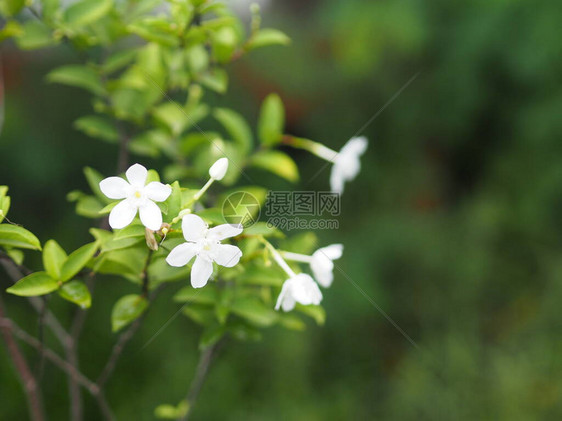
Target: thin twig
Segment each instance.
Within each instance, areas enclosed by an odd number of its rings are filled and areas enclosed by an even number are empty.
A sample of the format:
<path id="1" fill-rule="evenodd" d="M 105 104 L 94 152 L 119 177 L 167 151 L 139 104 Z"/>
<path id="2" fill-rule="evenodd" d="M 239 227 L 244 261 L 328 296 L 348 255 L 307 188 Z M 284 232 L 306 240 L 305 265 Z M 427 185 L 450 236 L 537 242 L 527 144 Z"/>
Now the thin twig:
<path id="1" fill-rule="evenodd" d="M 142 323 L 147 313 L 145 313 L 133 322 L 118 338 L 112 349 L 109 357 L 96 383 L 102 389 L 113 373 L 118 361 L 121 356 L 126 344 L 130 341 L 137 331 Z M 149 302 L 153 301 L 164 286 L 165 285 L 159 285 L 148 297 Z M 143 270 L 142 278 L 143 276 L 143 284 L 148 285 L 149 281 L 148 272 L 148 263 Z"/>
<path id="2" fill-rule="evenodd" d="M 188 420 L 196 401 L 208 375 L 211 364 L 218 351 L 225 345 L 225 337 L 215 344 L 206 348 L 200 355 L 198 363 L 194 377 L 189 387 L 185 400 L 188 404 L 188 408 L 186 414 L 179 421 L 184 421 Z"/>
<path id="3" fill-rule="evenodd" d="M 45 420 L 40 393 L 36 380 L 32 373 L 15 340 L 11 329 L 0 323 L 0 330 L 8 349 L 10 355 L 21 380 L 28 404 L 31 419 L 35 421 L 40 421 Z M 0 297 L 0 320 L 4 320 L 5 316 L 4 308 L 2 299 Z"/>
<path id="4" fill-rule="evenodd" d="M 52 362 L 52 363 L 71 377 L 76 378 L 78 384 L 84 387 L 97 401 L 106 419 L 113 419 L 111 412 L 103 394 L 99 387 L 91 380 L 83 374 L 73 365 L 59 356 L 59 355 L 47 347 L 43 347 L 45 358 Z M 36 349 L 40 349 L 42 345 L 38 340 L 19 327 L 16 323 L 0 314 L 0 329 L 11 332 L 19 339 Z"/>

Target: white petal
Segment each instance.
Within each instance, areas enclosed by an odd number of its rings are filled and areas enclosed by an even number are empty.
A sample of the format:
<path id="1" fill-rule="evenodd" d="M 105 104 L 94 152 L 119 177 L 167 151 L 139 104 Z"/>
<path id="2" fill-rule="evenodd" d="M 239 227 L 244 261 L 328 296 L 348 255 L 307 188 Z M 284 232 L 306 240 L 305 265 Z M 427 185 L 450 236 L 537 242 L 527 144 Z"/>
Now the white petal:
<path id="1" fill-rule="evenodd" d="M 329 258 L 329 259 L 334 260 L 341 258 L 343 251 L 343 245 L 338 243 L 339 244 L 334 244 L 318 249 L 317 252 L 321 252 Z"/>
<path id="2" fill-rule="evenodd" d="M 332 284 L 333 280 L 333 262 L 324 255 L 313 257 L 313 258 L 310 264 L 314 277 L 319 284 L 324 287 L 327 288 Z"/>
<path id="3" fill-rule="evenodd" d="M 368 144 L 368 140 L 364 135 L 359 137 L 355 137 L 350 139 L 341 149 L 340 153 L 354 155 L 358 157 L 362 155 L 366 151 Z"/>
<path id="4" fill-rule="evenodd" d="M 130 187 L 129 183 L 121 177 L 108 177 L 100 182 L 99 185 L 100 189 L 104 195 L 111 199 L 122 199 L 126 198 Z"/>
<path id="5" fill-rule="evenodd" d="M 318 304 L 322 301 L 322 295 L 317 284 L 314 281 L 310 275 L 301 273 L 292 278 L 291 279 L 291 294 L 297 302 L 303 305 Z"/>
<path id="6" fill-rule="evenodd" d="M 173 248 L 166 258 L 166 262 L 170 265 L 176 267 L 180 267 L 184 266 L 195 256 L 196 250 L 196 245 L 192 243 L 183 243 Z"/>
<path id="7" fill-rule="evenodd" d="M 144 192 L 148 198 L 154 201 L 159 202 L 165 201 L 170 195 L 172 191 L 171 187 L 162 183 L 154 181 L 150 183 L 144 188 Z"/>
<path id="8" fill-rule="evenodd" d="M 119 229 L 123 228 L 128 225 L 132 222 L 137 212 L 137 207 L 133 205 L 130 201 L 126 199 L 117 204 L 111 211 L 109 217 L 109 222 L 110 226 L 114 229 Z"/>
<path id="9" fill-rule="evenodd" d="M 153 202 L 147 199 L 139 209 L 139 214 L 142 224 L 147 228 L 151 230 L 156 231 L 160 229 L 162 224 L 162 214 L 160 208 Z"/>
<path id="10" fill-rule="evenodd" d="M 344 189 L 344 176 L 339 168 L 340 167 L 335 164 L 334 164 L 331 171 L 330 180 L 331 191 L 340 194 L 342 194 Z"/>
<path id="11" fill-rule="evenodd" d="M 280 307 L 282 307 L 284 311 L 289 311 L 293 309 L 295 305 L 295 301 L 292 296 L 290 291 L 291 283 L 291 279 L 285 281 L 282 287 L 282 289 L 278 297 L 277 304 L 276 302 L 275 310 L 279 310 Z"/>
<path id="12" fill-rule="evenodd" d="M 220 265 L 226 267 L 232 267 L 236 265 L 239 261 L 242 255 L 241 250 L 237 247 L 233 245 L 223 244 L 218 244 L 213 247 L 213 257 L 215 262 Z"/>
<path id="13" fill-rule="evenodd" d="M 238 224 L 223 224 L 212 228 L 208 230 L 207 238 L 210 239 L 220 241 L 227 238 L 236 236 L 240 234 L 243 230 L 242 225 Z"/>
<path id="14" fill-rule="evenodd" d="M 208 260 L 201 256 L 197 256 L 191 270 L 191 283 L 194 288 L 200 288 L 206 285 L 208 280 L 213 272 L 213 266 L 212 262 Z"/>
<path id="15" fill-rule="evenodd" d="M 182 229 L 184 238 L 188 241 L 196 242 L 198 240 L 204 237 L 207 231 L 208 226 L 199 216 L 192 214 L 187 214 L 182 219 Z"/>
<path id="16" fill-rule="evenodd" d="M 147 173 L 147 169 L 143 166 L 137 163 L 131 166 L 126 172 L 126 176 L 130 184 L 131 184 L 137 187 L 144 187 L 146 183 Z"/>

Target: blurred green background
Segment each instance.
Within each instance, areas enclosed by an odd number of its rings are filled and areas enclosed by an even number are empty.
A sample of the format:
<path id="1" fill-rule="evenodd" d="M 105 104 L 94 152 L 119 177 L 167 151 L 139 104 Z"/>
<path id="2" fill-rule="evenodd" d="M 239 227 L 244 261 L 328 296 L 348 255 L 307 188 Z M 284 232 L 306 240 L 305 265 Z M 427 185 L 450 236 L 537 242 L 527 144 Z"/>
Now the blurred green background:
<path id="1" fill-rule="evenodd" d="M 562 44 L 561 39 L 562 1 L 492 0 L 434 1 L 276 0 L 263 4 L 264 25 L 281 29 L 293 38 L 292 46 L 263 49 L 231 66 L 232 83 L 228 95 L 212 100 L 233 107 L 255 122 L 260 101 L 271 91 L 279 92 L 287 107 L 289 133 L 317 140 L 337 149 L 369 121 L 413 76 L 418 76 L 361 132 L 371 139 L 360 176 L 345 188 L 339 231 L 318 231 L 321 244 L 344 242 L 345 251 L 339 265 L 347 275 L 417 343 L 417 349 L 340 273 L 323 298 L 328 317 L 324 328 L 311 323 L 304 334 L 276 328 L 265 331 L 263 342 L 230 344 L 223 351 L 204 388 L 192 417 L 206 420 L 483 419 L 527 420 L 562 418 L 562 218 Z M 76 54 L 64 47 L 25 54 L 5 44 L 2 55 L 5 93 L 5 116 L 0 141 L 0 184 L 9 184 L 13 205 L 10 216 L 37 234 L 42 241 L 55 235 L 67 250 L 87 242 L 89 221 L 75 215 L 65 196 L 71 189 L 86 188 L 81 167 L 89 165 L 108 175 L 114 173 L 117 151 L 72 129 L 72 121 L 90 111 L 89 95 L 77 89 L 46 84 L 43 76 L 58 65 L 78 60 Z M 170 305 L 171 288 L 157 300 L 141 331 L 130 344 L 108 388 L 108 398 L 119 419 L 152 420 L 155 406 L 183 399 L 196 364 L 199 327 L 179 316 L 146 349 L 141 347 L 177 309 Z M 98 374 L 115 338 L 110 332 L 110 309 L 117 298 L 132 289 L 130 284 L 107 277 L 98 282 L 79 353 L 84 373 L 92 377 Z M 25 419 L 25 399 L 4 346 L 0 348 L 0 420 Z M 49 419 L 67 419 L 66 378 L 48 364 L 43 378 Z M 308 182 L 324 163 L 302 152 L 288 150 L 301 166 L 302 180 L 297 189 L 327 190 L 329 168 Z M 37 319 L 21 298 L 4 296 L 10 314 L 33 333 Z M 52 305 L 61 318 L 70 319 L 74 308 L 54 300 Z M 89 396 L 84 396 L 89 420 L 100 418 Z M 158 169 L 158 161 L 142 160 Z"/>

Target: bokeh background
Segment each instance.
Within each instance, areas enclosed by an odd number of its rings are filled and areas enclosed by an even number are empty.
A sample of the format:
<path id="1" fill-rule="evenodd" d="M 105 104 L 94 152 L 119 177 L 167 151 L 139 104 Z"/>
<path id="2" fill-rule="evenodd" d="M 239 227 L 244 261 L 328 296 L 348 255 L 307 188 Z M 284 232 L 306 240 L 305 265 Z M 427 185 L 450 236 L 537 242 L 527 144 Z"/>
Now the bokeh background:
<path id="1" fill-rule="evenodd" d="M 260 101 L 270 92 L 279 92 L 288 110 L 288 132 L 324 142 L 337 150 L 397 94 L 401 93 L 361 132 L 371 139 L 360 176 L 345 189 L 339 231 L 318 231 L 321 244 L 344 242 L 346 252 L 338 264 L 375 304 L 340 274 L 325 295 L 326 323 L 322 328 L 312 322 L 304 333 L 269 328 L 260 343 L 230 343 L 217 360 L 192 416 L 207 420 L 488 419 L 519 420 L 562 418 L 562 81 L 561 2 L 493 1 L 338 0 L 262 1 L 264 25 L 282 29 L 293 38 L 292 46 L 263 49 L 231 66 L 232 85 L 227 96 L 212 100 L 231 106 L 255 122 Z M 10 215 L 44 240 L 55 235 L 67 250 L 88 241 L 89 221 L 77 216 L 64 196 L 73 189 L 87 189 L 81 171 L 85 164 L 112 175 L 116 164 L 116 149 L 73 130 L 72 121 L 90 111 L 89 95 L 74 88 L 46 84 L 45 73 L 78 57 L 65 47 L 23 54 L 9 45 L 3 45 L 4 119 L 0 141 L 0 184 L 9 184 L 13 205 Z M 155 304 L 142 330 L 129 345 L 107 392 L 118 419 L 152 420 L 156 405 L 177 402 L 184 397 L 196 364 L 199 327 L 180 316 L 146 348 L 141 347 L 177 309 L 169 305 L 170 289 Z M 115 339 L 110 332 L 109 310 L 117 298 L 132 289 L 129 284 L 106 277 L 98 283 L 80 349 L 83 371 L 90 376 L 97 374 Z M 0 349 L 0 420 L 25 419 L 25 399 L 3 345 Z M 51 419 L 67 419 L 66 379 L 48 364 L 43 379 L 47 385 L 45 401 Z M 305 153 L 289 150 L 303 171 L 299 189 L 327 190 L 329 169 L 310 180 L 324 163 Z M 20 298 L 4 297 L 10 314 L 33 333 L 37 318 Z M 414 347 L 380 312 L 377 305 L 417 343 Z M 65 304 L 52 302 L 57 313 L 69 319 L 74 309 Z M 93 403 L 85 396 L 89 419 L 99 419 Z M 272 179 L 274 189 L 288 187 Z M 159 161 L 142 160 L 157 169 Z"/>

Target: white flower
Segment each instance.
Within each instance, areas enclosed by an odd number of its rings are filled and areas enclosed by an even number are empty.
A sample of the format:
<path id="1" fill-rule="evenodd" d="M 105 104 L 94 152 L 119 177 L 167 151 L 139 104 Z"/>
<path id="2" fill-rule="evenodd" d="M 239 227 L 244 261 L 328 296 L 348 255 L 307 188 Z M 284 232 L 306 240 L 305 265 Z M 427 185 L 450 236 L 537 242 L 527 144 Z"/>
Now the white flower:
<path id="1" fill-rule="evenodd" d="M 223 224 L 209 229 L 206 223 L 197 215 L 190 214 L 183 217 L 182 224 L 183 236 L 187 242 L 181 244 L 175 247 L 166 258 L 167 263 L 172 266 L 177 267 L 185 266 L 193 257 L 196 257 L 191 270 L 191 283 L 194 288 L 199 288 L 205 286 L 213 271 L 213 262 L 226 267 L 231 267 L 236 265 L 239 261 L 242 254 L 241 250 L 237 247 L 233 245 L 221 244 L 221 240 L 238 235 L 242 232 L 242 227 L 238 225 Z"/>
<path id="2" fill-rule="evenodd" d="M 222 180 L 224 177 L 228 169 L 229 163 L 229 162 L 227 158 L 220 158 L 210 167 L 209 172 L 210 177 L 215 180 Z"/>
<path id="3" fill-rule="evenodd" d="M 120 177 L 110 177 L 103 180 L 99 183 L 102 193 L 111 199 L 124 199 L 111 210 L 109 217 L 109 224 L 114 229 L 119 229 L 123 228 L 131 223 L 135 217 L 138 211 L 142 224 L 149 229 L 155 231 L 160 230 L 162 223 L 162 214 L 160 208 L 153 202 L 161 202 L 166 200 L 172 192 L 171 187 L 155 181 L 146 185 L 147 173 L 147 169 L 143 166 L 139 164 L 133 164 L 126 172 L 126 177 L 128 181 Z"/>
<path id="4" fill-rule="evenodd" d="M 319 305 L 322 299 L 322 294 L 319 288 L 310 275 L 302 273 L 295 275 L 284 282 L 282 289 L 277 301 L 275 309 L 277 310 L 281 307 L 285 311 L 291 311 L 297 303 L 304 305 Z"/>
<path id="5" fill-rule="evenodd" d="M 333 280 L 333 271 L 334 265 L 333 260 L 337 260 L 342 256 L 343 250 L 343 244 L 332 244 L 332 245 L 319 249 L 312 254 L 310 266 L 316 280 L 320 285 L 326 288 L 330 286 Z"/>
<path id="6" fill-rule="evenodd" d="M 354 137 L 347 142 L 336 156 L 332 159 L 333 163 L 330 179 L 331 190 L 339 194 L 343 193 L 345 182 L 353 180 L 359 172 L 361 167 L 359 157 L 366 151 L 368 143 L 367 138 L 362 136 L 363 137 Z"/>

